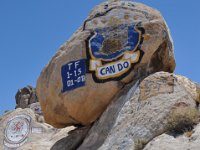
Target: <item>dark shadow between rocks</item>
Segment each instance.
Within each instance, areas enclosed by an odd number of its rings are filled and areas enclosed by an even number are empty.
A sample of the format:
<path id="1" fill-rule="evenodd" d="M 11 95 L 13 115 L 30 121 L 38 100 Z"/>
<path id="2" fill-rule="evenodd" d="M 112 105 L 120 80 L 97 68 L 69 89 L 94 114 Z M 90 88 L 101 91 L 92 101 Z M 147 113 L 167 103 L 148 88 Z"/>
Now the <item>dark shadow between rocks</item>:
<path id="1" fill-rule="evenodd" d="M 88 126 L 86 127 L 78 128 L 74 130 L 69 132 L 68 134 L 69 134 L 68 136 L 56 142 L 51 149 L 52 150 L 76 150 L 81 144 L 86 136 L 88 132 L 91 127 L 92 126 Z"/>
<path id="2" fill-rule="evenodd" d="M 171 64 L 167 63 L 165 63 L 169 61 L 168 46 L 168 45 L 167 41 L 164 41 L 158 48 L 154 53 L 150 60 L 151 60 L 150 65 L 149 64 L 150 68 L 152 67 L 154 71 L 152 72 L 156 72 L 163 71 L 172 73 L 175 67 L 176 66 L 171 65 L 174 63 Z M 167 64 L 169 65 L 166 65 Z"/>

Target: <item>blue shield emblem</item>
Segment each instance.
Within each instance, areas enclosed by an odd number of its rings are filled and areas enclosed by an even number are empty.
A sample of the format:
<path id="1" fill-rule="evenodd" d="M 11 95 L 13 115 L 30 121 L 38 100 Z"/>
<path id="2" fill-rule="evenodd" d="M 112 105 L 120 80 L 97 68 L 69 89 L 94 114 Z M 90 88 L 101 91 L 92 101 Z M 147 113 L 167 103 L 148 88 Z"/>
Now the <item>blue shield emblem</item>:
<path id="1" fill-rule="evenodd" d="M 89 42 L 90 52 L 92 56 L 93 57 L 97 59 L 105 60 L 115 59 L 121 56 L 124 52 L 129 51 L 135 51 L 140 41 L 141 36 L 140 35 L 140 31 L 135 28 L 135 25 L 118 25 L 120 26 L 106 28 L 100 29 L 96 29 L 95 32 L 94 36 L 91 38 Z"/>
<path id="2" fill-rule="evenodd" d="M 87 42 L 89 58 L 89 65 L 88 70 L 93 73 L 93 78 L 96 82 L 100 83 L 110 81 L 116 80 L 120 80 L 127 75 L 131 70 L 134 65 L 135 64 L 139 62 L 142 57 L 143 53 L 139 48 L 139 45 L 142 44 L 143 40 L 142 35 L 142 31 L 138 29 L 137 25 L 132 24 L 130 25 L 124 24 L 121 25 L 104 28 L 99 28 L 94 30 L 93 33 Z"/>

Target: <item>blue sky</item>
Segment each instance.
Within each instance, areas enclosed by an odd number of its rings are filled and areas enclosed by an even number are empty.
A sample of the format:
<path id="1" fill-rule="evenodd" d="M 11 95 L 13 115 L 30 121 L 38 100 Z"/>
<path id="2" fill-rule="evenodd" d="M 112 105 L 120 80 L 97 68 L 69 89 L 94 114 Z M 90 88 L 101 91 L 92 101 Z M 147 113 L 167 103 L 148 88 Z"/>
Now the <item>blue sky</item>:
<path id="1" fill-rule="evenodd" d="M 83 22 L 93 7 L 104 0 L 75 0 L 71 1 L 67 0 L 0 0 L 0 79 L 0 115 L 6 110 L 14 109 L 15 105 L 15 95 L 18 89 L 28 85 L 36 86 L 36 81 L 42 69 L 47 63 L 58 49 L 60 45 L 64 43 Z M 193 0 L 189 3 L 181 0 L 137 0 L 137 2 L 141 2 L 160 10 L 167 22 L 171 31 L 174 40 L 176 61 L 177 65 L 175 73 L 183 75 L 188 77 L 194 81 L 200 83 L 200 68 L 199 70 L 200 63 L 199 59 L 200 53 L 199 43 L 200 30 L 196 27 L 200 27 L 200 8 L 199 10 L 200 0 Z"/>

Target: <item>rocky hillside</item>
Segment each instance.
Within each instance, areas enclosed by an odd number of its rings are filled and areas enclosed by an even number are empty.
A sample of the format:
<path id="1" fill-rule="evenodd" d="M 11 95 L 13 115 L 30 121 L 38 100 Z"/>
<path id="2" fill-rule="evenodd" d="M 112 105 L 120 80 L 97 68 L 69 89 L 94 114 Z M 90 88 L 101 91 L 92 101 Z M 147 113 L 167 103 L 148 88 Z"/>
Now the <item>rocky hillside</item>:
<path id="1" fill-rule="evenodd" d="M 0 142 L 2 150 L 5 149 L 13 149 L 28 150 L 32 149 L 49 150 L 73 150 L 77 149 L 82 150 L 94 150 L 98 149 L 103 150 L 107 149 L 134 150 L 142 149 L 147 150 L 165 149 L 174 150 L 185 150 L 190 149 L 195 150 L 199 150 L 200 138 L 199 109 L 198 105 L 200 100 L 200 90 L 199 86 L 188 79 L 184 77 L 164 72 L 158 72 L 146 78 L 141 82 L 134 82 L 129 84 L 118 93 L 99 119 L 92 124 L 87 126 L 65 127 L 67 128 L 57 129 L 45 123 L 42 116 L 38 103 L 31 104 L 25 109 L 20 108 L 6 113 L 0 120 Z M 19 101 L 23 103 L 24 99 L 22 97 Z"/>
<path id="2" fill-rule="evenodd" d="M 168 27 L 162 16 L 158 11 L 143 4 L 122 0 L 109 0 L 95 7 L 82 25 L 67 42 L 63 44 L 55 55 L 43 69 L 38 79 L 36 89 L 30 86 L 25 87 L 19 90 L 16 95 L 16 109 L 5 113 L 0 119 L 0 150 L 116 150 L 200 150 L 200 86 L 187 78 L 173 73 L 176 65 L 175 62 L 173 44 Z"/>

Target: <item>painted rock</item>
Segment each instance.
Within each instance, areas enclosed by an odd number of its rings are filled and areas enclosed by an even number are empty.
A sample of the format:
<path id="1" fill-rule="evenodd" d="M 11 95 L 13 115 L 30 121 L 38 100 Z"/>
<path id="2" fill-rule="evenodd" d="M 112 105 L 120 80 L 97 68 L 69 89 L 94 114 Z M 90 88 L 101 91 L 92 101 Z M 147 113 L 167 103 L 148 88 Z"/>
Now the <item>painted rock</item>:
<path id="1" fill-rule="evenodd" d="M 35 149 L 46 150 L 51 148 L 55 142 L 56 142 L 65 137 L 68 133 L 68 131 L 70 131 L 74 129 L 74 127 L 69 127 L 62 129 L 57 129 L 45 123 L 41 123 L 40 121 L 40 117 L 42 117 L 35 114 L 32 110 L 28 108 L 24 109 L 19 108 L 15 110 L 8 112 L 2 116 L 2 117 L 0 121 L 0 150 L 17 150 L 21 149 L 22 150 Z"/>
<path id="2" fill-rule="evenodd" d="M 9 150 L 14 150 L 28 143 L 35 142 L 39 139 L 46 138 L 53 136 L 57 131 L 52 127 L 51 126 L 44 123 L 39 123 L 36 116 L 32 110 L 28 108 L 24 109 L 19 108 L 15 110 L 10 112 L 9 112 L 4 115 L 0 121 L 0 149 Z"/>
<path id="3" fill-rule="evenodd" d="M 159 12 L 145 5 L 138 3 L 126 1 L 119 1 L 113 0 L 101 4 L 95 7 L 83 24 L 66 43 L 63 44 L 55 55 L 42 71 L 37 83 L 36 91 L 43 111 L 46 122 L 56 127 L 64 127 L 69 125 L 80 124 L 85 125 L 90 124 L 96 120 L 102 113 L 118 92 L 129 82 L 142 79 L 150 74 L 159 71 L 173 72 L 175 68 L 175 63 L 173 49 L 173 45 L 168 28 L 163 18 Z"/>

